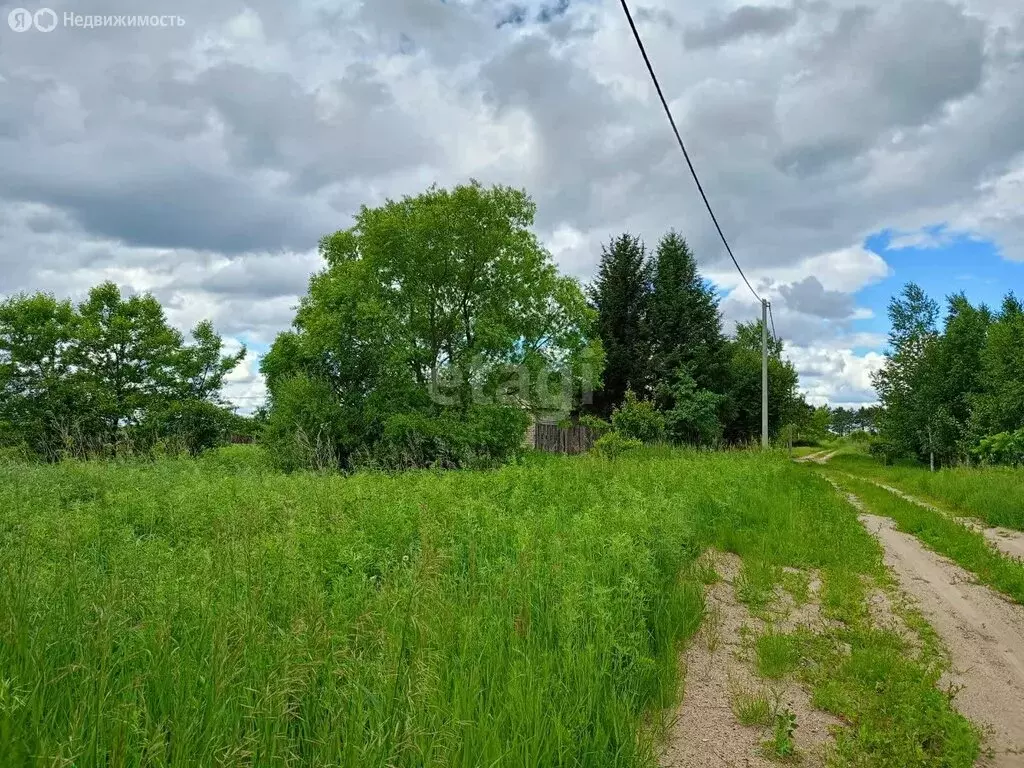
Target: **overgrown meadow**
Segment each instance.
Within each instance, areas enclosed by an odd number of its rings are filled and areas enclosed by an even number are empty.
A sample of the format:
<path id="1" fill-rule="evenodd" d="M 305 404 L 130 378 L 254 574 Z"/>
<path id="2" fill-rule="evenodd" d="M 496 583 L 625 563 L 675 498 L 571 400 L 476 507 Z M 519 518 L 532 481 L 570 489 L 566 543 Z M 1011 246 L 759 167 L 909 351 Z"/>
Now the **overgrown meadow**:
<path id="1" fill-rule="evenodd" d="M 143 766 L 394 766 L 653 765 L 662 710 L 678 701 L 678 650 L 703 618 L 700 553 L 709 543 L 769 565 L 813 566 L 840 576 L 879 568 L 880 553 L 845 504 L 818 478 L 776 455 L 700 453 L 653 449 L 619 460 L 541 456 L 492 472 L 330 475 L 277 473 L 264 465 L 257 448 L 227 448 L 198 459 L 135 463 L 0 464 L 0 745 L 5 765 Z"/>

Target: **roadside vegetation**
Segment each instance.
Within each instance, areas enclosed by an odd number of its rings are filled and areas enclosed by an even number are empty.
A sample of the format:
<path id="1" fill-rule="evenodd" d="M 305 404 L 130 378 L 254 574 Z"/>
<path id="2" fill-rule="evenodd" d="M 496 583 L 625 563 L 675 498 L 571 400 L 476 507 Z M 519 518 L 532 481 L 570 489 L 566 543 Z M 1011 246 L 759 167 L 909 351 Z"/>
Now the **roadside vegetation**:
<path id="1" fill-rule="evenodd" d="M 926 745 L 926 756 L 948 765 L 971 765 L 974 733 L 934 688 L 939 668 L 932 658 L 908 656 L 898 638 L 865 629 L 864 580 L 882 577 L 880 550 L 843 501 L 819 478 L 777 455 L 702 453 L 650 448 L 615 459 L 533 456 L 519 465 L 488 472 L 328 475 L 278 472 L 259 448 L 244 446 L 152 463 L 0 464 L 0 740 L 12 764 L 98 766 L 159 765 L 654 765 L 663 712 L 678 700 L 678 650 L 702 622 L 704 583 L 714 580 L 697 558 L 708 547 L 740 554 L 751 599 L 780 587 L 801 595 L 807 580 L 787 574 L 783 567 L 821 571 L 823 609 L 842 622 L 831 634 L 785 655 L 795 670 L 815 669 L 820 704 L 853 725 L 837 744 L 866 765 L 915 765 L 909 745 Z M 763 711 L 743 716 L 763 722 Z"/>
<path id="2" fill-rule="evenodd" d="M 932 502 L 956 514 L 978 519 L 990 525 L 1024 531 L 1024 470 L 1007 467 L 953 467 L 931 472 L 924 465 L 910 464 L 884 465 L 876 459 L 865 454 L 843 450 L 829 460 L 829 466 L 890 485 L 925 501 Z"/>
<path id="3" fill-rule="evenodd" d="M 991 586 L 1019 603 L 1024 604 L 1024 562 L 1001 553 L 991 547 L 982 533 L 967 527 L 950 516 L 907 500 L 869 481 L 832 469 L 829 474 L 843 489 L 856 495 L 874 514 L 892 519 L 900 530 L 915 536 L 931 549 L 949 558 L 977 576 L 980 581 Z"/>

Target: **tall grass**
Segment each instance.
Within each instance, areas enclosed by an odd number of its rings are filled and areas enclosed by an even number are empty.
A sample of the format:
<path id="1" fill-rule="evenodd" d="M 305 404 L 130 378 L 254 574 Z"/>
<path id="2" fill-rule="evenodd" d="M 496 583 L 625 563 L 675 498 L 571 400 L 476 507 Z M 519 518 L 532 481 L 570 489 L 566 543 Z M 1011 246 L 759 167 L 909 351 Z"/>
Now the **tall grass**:
<path id="1" fill-rule="evenodd" d="M 68 463 L 52 466 L 0 463 L 0 750 L 4 765 L 145 766 L 630 766 L 655 764 L 650 715 L 676 700 L 678 646 L 698 627 L 704 606 L 694 560 L 706 545 L 715 545 L 769 565 L 816 566 L 839 574 L 878 569 L 881 554 L 847 507 L 817 478 L 777 456 L 654 451 L 619 460 L 543 458 L 493 472 L 330 475 L 274 473 L 248 447 L 198 459 L 136 464 Z"/>
<path id="2" fill-rule="evenodd" d="M 906 466 L 884 466 L 871 457 L 863 454 L 842 454 L 829 461 L 834 465 L 849 472 L 877 479 L 898 487 L 908 493 L 943 504 L 953 511 L 986 521 L 991 525 L 1024 530 L 1024 469 L 1003 467 L 967 467 L 942 469 L 931 473 L 926 467 Z"/>

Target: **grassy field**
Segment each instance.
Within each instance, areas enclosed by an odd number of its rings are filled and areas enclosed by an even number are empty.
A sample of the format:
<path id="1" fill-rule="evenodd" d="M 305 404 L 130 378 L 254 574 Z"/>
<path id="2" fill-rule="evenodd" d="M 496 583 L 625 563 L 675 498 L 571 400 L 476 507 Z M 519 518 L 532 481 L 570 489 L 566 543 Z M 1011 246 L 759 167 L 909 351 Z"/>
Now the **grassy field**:
<path id="1" fill-rule="evenodd" d="M 851 473 L 875 479 L 898 487 L 905 492 L 942 505 L 954 512 L 986 521 L 991 525 L 1024 530 L 1024 470 L 1001 467 L 943 469 L 933 473 L 925 467 L 911 466 L 885 466 L 870 456 L 860 453 L 844 452 L 830 460 L 830 464 Z"/>
<path id="2" fill-rule="evenodd" d="M 977 736 L 935 687 L 942 664 L 912 655 L 896 636 L 864 627 L 864 577 L 882 577 L 881 551 L 823 479 L 775 454 L 705 454 L 653 449 L 623 459 L 536 457 L 496 472 L 365 474 L 348 477 L 274 473 L 259 460 L 258 450 L 235 448 L 201 458 L 142 464 L 0 465 L 0 753 L 11 766 L 653 766 L 664 713 L 679 699 L 679 650 L 703 620 L 703 583 L 714 577 L 696 559 L 709 546 L 743 557 L 745 599 L 756 604 L 785 578 L 781 566 L 819 569 L 825 610 L 840 623 L 832 635 L 799 645 L 793 656 L 824 705 L 853 726 L 839 739 L 839 754 L 862 765 L 970 765 L 977 753 Z"/>

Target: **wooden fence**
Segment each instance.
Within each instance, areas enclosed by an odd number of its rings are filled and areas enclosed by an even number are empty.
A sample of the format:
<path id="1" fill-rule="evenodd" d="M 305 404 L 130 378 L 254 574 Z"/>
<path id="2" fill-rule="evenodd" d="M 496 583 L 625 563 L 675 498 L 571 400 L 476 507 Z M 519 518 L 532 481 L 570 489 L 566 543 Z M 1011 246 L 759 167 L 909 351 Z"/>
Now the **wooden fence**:
<path id="1" fill-rule="evenodd" d="M 585 453 L 591 449 L 599 436 L 598 432 L 589 427 L 580 425 L 565 427 L 561 427 L 556 424 L 536 423 L 534 431 L 534 448 L 551 453 L 578 454 Z"/>

